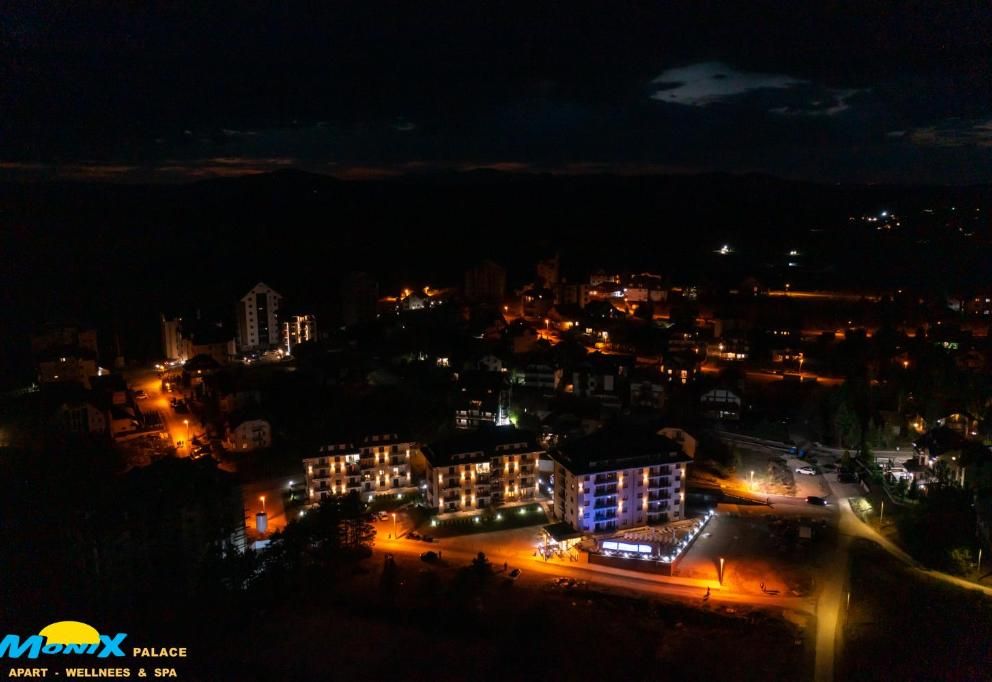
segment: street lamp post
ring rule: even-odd
[[[265,502],[266,497],[263,495],[259,497],[261,504],[262,509],[262,513],[266,513]]]
[[[187,447],[191,452],[190,432],[189,419],[184,419],[183,421],[186,427],[186,441]]]
[[[750,486],[753,491],[754,485],[753,487],[754,472],[752,469],[750,472]]]
[[[394,512],[392,513],[393,527],[393,538],[397,540],[396,519],[396,513]]]
[[[884,501],[885,500],[881,501],[880,512],[880,524],[879,522],[880,527],[882,526],[884,519]]]
[[[725,560],[722,556],[719,559],[719,582],[721,586],[723,585]]]

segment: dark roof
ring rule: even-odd
[[[509,383],[508,375],[503,372],[495,372],[476,370],[469,370],[459,374],[458,388],[464,393],[475,396],[479,395],[494,394],[508,387]]]
[[[444,440],[426,445],[423,450],[425,457],[434,466],[446,466],[456,459],[462,461],[485,460],[503,454],[526,453],[539,451],[543,449],[538,445],[532,432],[518,429],[512,426],[490,426],[471,432],[458,433]]]
[[[199,370],[211,370],[218,369],[220,366],[218,362],[211,356],[204,354],[198,354],[186,362],[183,369],[188,372]]]
[[[684,453],[678,443],[657,433],[656,429],[645,425],[614,423],[582,438],[569,441],[551,453],[552,457],[573,474],[583,474],[627,468],[672,464],[691,461],[690,457]]]
[[[245,422],[259,420],[268,422],[267,417],[257,408],[253,406],[249,406],[242,410],[232,413],[227,419],[228,426],[233,429]]]
[[[95,392],[75,382],[44,383],[41,388],[41,396],[45,411],[55,410],[65,404],[74,405],[88,403],[100,409],[104,409],[107,401]]]
[[[73,345],[61,345],[47,348],[41,351],[38,356],[38,361],[51,361],[63,357],[70,357],[82,359],[97,360],[97,354],[89,349]]]
[[[95,376],[90,378],[90,384],[94,389],[104,391],[125,391],[127,387],[126,381],[121,374],[114,373]]]
[[[567,522],[561,522],[545,526],[542,528],[551,538],[557,542],[561,542],[567,540],[579,538],[583,535],[581,532],[577,531]]]
[[[966,443],[965,438],[958,432],[946,426],[939,426],[932,429],[918,439],[915,445],[920,449],[927,450],[931,456],[936,456],[947,451],[959,449]]]

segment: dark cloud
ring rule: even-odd
[[[0,6],[0,153],[8,176],[20,168],[58,168],[131,179],[199,177],[206,173],[257,172],[282,159],[297,167],[358,177],[430,167],[499,167],[585,172],[595,169],[751,170],[828,180],[967,182],[992,180],[991,115],[992,9],[980,4],[934,3],[895,13],[880,5],[694,2],[683,6],[646,7],[641,3],[479,3],[339,2],[306,7],[256,1],[223,8],[218,4],[105,3],[98,6],[13,0]],[[215,163],[218,159],[240,159],[241,164]]]

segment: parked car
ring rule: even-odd
[[[431,543],[435,541],[434,540],[433,536],[429,535],[423,535],[421,539],[425,542]]]
[[[138,389],[134,394],[136,399],[147,399],[148,395],[146,391],[142,389]]]
[[[511,580],[517,580],[521,574],[521,570],[519,568],[515,568],[506,575]]]
[[[857,475],[855,473],[848,471],[840,471],[838,474],[838,478],[839,482],[848,483],[857,483],[858,481]]]
[[[420,555],[421,560],[425,562],[430,563],[436,562],[439,558],[437,553],[433,551],[426,551]]]
[[[799,474],[806,475],[816,475],[816,471],[813,467],[805,466],[796,468],[795,472]]]
[[[805,499],[808,504],[820,506],[825,506],[829,504],[828,500],[824,498],[816,496],[809,496]]]
[[[418,540],[422,539],[420,534],[415,532],[416,531],[412,531],[407,534],[408,539]]]

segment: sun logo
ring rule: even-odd
[[[112,636],[102,635],[94,628],[88,624],[76,621],[60,621],[46,626],[36,635],[29,636],[22,641],[18,635],[7,634],[0,641],[0,657],[18,658],[25,654],[27,658],[37,658],[42,654],[87,654],[94,655],[98,658],[121,657],[125,655],[120,647],[127,635],[123,632]]]
[[[90,625],[76,621],[61,621],[48,625],[38,633],[46,639],[46,644],[81,645],[98,644],[100,640],[99,632]]]

